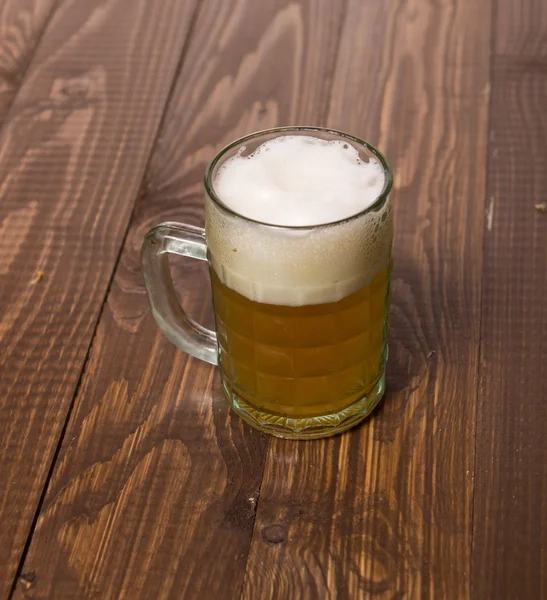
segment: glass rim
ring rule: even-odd
[[[204,176],[204,183],[206,192],[209,197],[220,210],[243,220],[263,226],[276,229],[309,230],[332,226],[352,221],[361,217],[368,213],[377,211],[383,204],[391,191],[393,183],[393,177],[390,165],[382,153],[373,145],[355,136],[335,129],[315,126],[283,126],[258,131],[239,138],[224,147],[216,154],[207,167]],[[241,214],[224,204],[215,191],[213,183],[213,175],[215,168],[227,152],[238,146],[266,135],[280,133],[300,132],[303,131],[314,132],[333,135],[343,139],[347,139],[369,151],[378,159],[383,169],[385,179],[383,189],[373,203],[354,215],[330,222],[313,225],[278,225],[253,219]]]

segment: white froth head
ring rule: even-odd
[[[337,301],[365,285],[390,263],[393,226],[390,196],[391,174],[385,159],[374,148],[347,135],[319,128],[283,128],[258,133],[234,143],[219,153],[206,173],[206,230],[211,266],[226,285],[249,299],[270,304],[293,306]]]
[[[385,183],[384,168],[374,156],[366,162],[362,159],[354,146],[340,139],[327,140],[309,135],[284,135],[267,141],[248,155],[244,155],[245,146],[241,146],[236,154],[225,161],[216,172],[214,187],[223,204],[238,214],[264,223],[283,226],[311,226],[330,223],[351,217],[370,207],[381,194]]]

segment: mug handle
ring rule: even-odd
[[[216,333],[202,326],[187,315],[179,304],[174,288],[168,261],[169,253],[207,261],[207,247],[204,229],[189,225],[172,222],[166,222],[155,227],[148,232],[144,239],[141,252],[142,267],[148,299],[155,319],[159,327],[168,339],[188,354],[214,365],[218,365],[218,345]]]

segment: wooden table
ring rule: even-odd
[[[547,596],[547,2],[535,0],[0,0],[0,598],[97,599],[412,599],[543,600]],[[380,146],[395,170],[396,242],[388,391],[383,405],[365,425],[334,439],[300,443],[271,438],[250,429],[228,411],[215,368],[183,355],[160,334],[147,307],[138,253],[144,232],[163,219],[203,224],[202,175],[215,151],[239,135],[280,124],[317,124],[347,130]],[[173,267],[188,313],[210,326],[212,319],[206,266],[183,260]]]

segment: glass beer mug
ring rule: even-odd
[[[160,224],[146,235],[142,250],[142,264],[149,301],[158,326],[173,343],[190,355],[219,367],[223,390],[233,410],[252,426],[276,436],[298,439],[326,437],[348,429],[369,415],[384,394],[393,228],[391,199],[392,175],[385,158],[374,147],[350,135],[322,128],[292,127],[262,131],[237,140],[215,155],[205,174],[205,229],[172,222]],[[176,297],[168,265],[169,252],[209,262],[216,331],[206,329],[185,314]],[[276,204],[270,201],[261,219],[261,198],[271,199],[271,183],[285,195],[276,217]],[[295,199],[307,208],[293,219],[291,202]],[[326,204],[324,198],[333,181],[336,200]],[[250,212],[238,209],[237,201],[251,198]],[[309,181],[309,170],[317,161],[321,168],[315,169],[317,182]],[[225,201],[220,183],[229,187],[231,202]],[[315,215],[314,188],[320,215]]]

